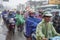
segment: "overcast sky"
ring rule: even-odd
[[[20,3],[24,4],[27,0],[23,1],[25,0],[9,0],[9,2],[3,2],[4,5],[7,6],[5,5],[9,6],[13,6],[14,7]]]
[[[27,2],[28,0],[9,0],[9,2],[4,2],[3,4],[6,6],[6,5],[11,7],[14,7],[20,3],[25,4],[25,2]],[[35,1],[39,1],[39,0],[35,0]],[[33,1],[34,1],[34,0]],[[43,1],[43,0],[42,1]]]

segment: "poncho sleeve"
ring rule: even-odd
[[[45,38],[45,36],[42,32],[42,25],[40,24],[38,24],[36,31],[36,39],[38,40],[42,40],[40,39]]]

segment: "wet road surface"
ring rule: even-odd
[[[26,40],[23,34],[24,33],[19,32],[16,32],[13,36],[12,32],[8,32],[8,36],[7,34],[6,40]]]
[[[0,19],[0,25],[2,25],[3,30],[3,34],[6,35],[6,40],[26,40],[26,38],[24,36],[23,32],[20,32],[16,31],[15,34],[13,36],[12,32],[8,32],[8,30],[1,17]],[[16,29],[14,30],[17,30],[17,27]],[[3,39],[3,38],[2,37],[2,39]]]

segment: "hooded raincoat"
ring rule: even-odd
[[[16,20],[17,20],[16,24],[17,26],[21,24],[24,24],[25,20],[24,21],[24,16],[22,15],[16,14]]]
[[[36,39],[38,40],[42,40],[42,38],[48,38],[53,37],[59,35],[60,35],[60,34],[57,33],[54,28],[51,22],[45,23],[45,21],[43,19],[38,25],[36,31]]]

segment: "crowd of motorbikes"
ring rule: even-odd
[[[16,23],[16,18],[15,17],[16,13],[12,11],[4,11],[2,12],[2,16],[4,23],[4,25],[5,23],[9,31],[12,31],[13,35],[15,33],[15,29]]]
[[[9,31],[12,31],[13,34],[15,33],[15,26],[16,26],[16,18],[15,18],[16,13],[11,11],[9,12],[9,11],[6,12],[6,11],[4,11],[2,12],[2,18],[3,18],[4,22],[9,30]],[[52,37],[47,40],[60,40],[60,36]],[[32,33],[32,40],[36,40],[36,35],[35,35],[35,32]],[[37,23],[34,22],[35,24],[34,24],[32,26],[34,26],[37,25],[38,22]],[[18,28],[21,29],[20,31],[22,31],[23,28]],[[34,30],[33,31],[34,31]]]
[[[2,17],[4,21],[4,22],[6,25],[9,31],[12,31],[14,34],[15,24],[15,19],[14,21],[15,18],[14,17],[10,17],[10,14],[5,11],[6,12],[2,12]],[[13,15],[12,14],[12,16],[13,16]]]

